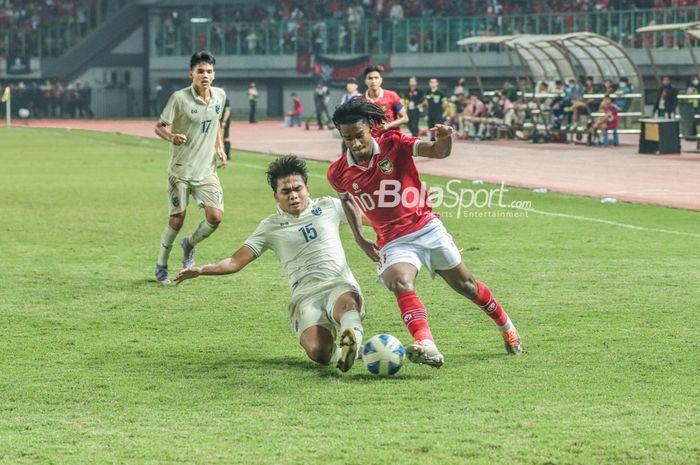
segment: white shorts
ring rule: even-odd
[[[343,279],[339,279],[327,283],[315,292],[294,298],[289,306],[289,321],[292,329],[299,339],[306,329],[313,326],[320,326],[327,329],[331,333],[334,340],[337,336],[338,323],[333,319],[333,310],[338,299],[344,294],[350,292],[356,294],[361,306],[360,315],[364,319],[365,311],[364,301],[358,284]]]
[[[378,283],[383,285],[382,274],[387,268],[397,263],[409,263],[416,267],[419,271],[424,264],[434,279],[437,270],[449,270],[460,264],[462,260],[459,250],[455,244],[452,237],[439,219],[433,219],[421,229],[405,236],[396,239],[384,245],[379,253],[380,257],[377,267]]]
[[[205,206],[215,208],[223,212],[224,210],[223,190],[219,180],[218,175],[214,174],[209,177],[200,181],[190,181],[181,179],[173,176],[169,176],[168,183],[169,214],[170,216],[181,213],[186,210],[188,203],[190,194],[193,196],[197,204],[201,208]]]

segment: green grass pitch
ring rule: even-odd
[[[441,282],[420,274],[417,285],[447,364],[440,370],[408,364],[391,379],[373,378],[360,363],[347,374],[309,363],[287,324],[288,289],[277,259],[269,252],[238,275],[196,279],[178,287],[158,287],[152,278],[159,238],[167,217],[165,143],[118,135],[64,130],[0,129],[0,464],[340,464],[700,464],[700,335],[697,322],[700,297],[700,216],[695,212],[621,203],[605,205],[594,199],[510,189],[507,201],[532,201],[532,209],[522,216],[457,218],[445,209],[444,219],[471,270],[491,287],[521,331],[528,354],[518,358],[506,356],[500,336],[487,317]],[[197,249],[199,264],[228,256],[275,206],[263,174],[271,156],[238,152],[222,176],[227,209],[221,228]],[[389,331],[406,343],[409,339],[391,293],[375,284],[374,265],[362,255],[346,225],[342,231],[349,262],[367,297],[366,336]],[[309,162],[312,195],[332,194],[325,178],[327,164]],[[203,215],[192,207],[183,232],[190,233]],[[182,255],[176,247],[170,260],[176,271]],[[430,185],[445,185],[444,179],[426,177]],[[514,212],[493,207],[491,213]]]

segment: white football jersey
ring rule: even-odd
[[[347,264],[339,233],[339,225],[341,221],[347,221],[339,199],[326,196],[316,199],[309,199],[309,205],[298,217],[289,214],[278,208],[276,213],[261,221],[255,231],[243,244],[248,247],[258,256],[270,249],[275,252],[283,267],[288,279],[288,283],[293,296],[307,293],[332,280],[342,279],[359,286]]]
[[[172,134],[178,133],[187,135],[187,142],[178,146],[170,144],[170,152],[169,175],[186,180],[203,180],[216,173],[216,165],[217,161],[216,144],[219,136],[220,118],[225,107],[226,95],[223,89],[216,87],[210,87],[211,94],[209,102],[205,102],[201,97],[196,94],[195,89],[191,86],[173,93],[160,117],[162,123],[172,126]]]

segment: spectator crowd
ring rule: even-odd
[[[697,5],[697,0],[576,0],[572,1],[476,0],[268,0],[262,3],[248,3],[239,8],[232,8],[227,3],[213,3],[210,7],[194,9],[190,6],[161,8],[161,25],[156,32],[155,45],[160,55],[180,55],[193,48],[207,48],[218,54],[284,54],[312,52],[333,53],[357,53],[458,51],[456,40],[465,36],[531,33],[544,31],[555,33],[590,31],[603,34],[630,47],[642,47],[634,33],[634,27],[651,23],[679,20],[671,13],[677,9]],[[608,11],[634,11],[649,8],[655,15],[634,14],[599,16]],[[205,22],[202,27],[184,27],[193,16]],[[420,22],[407,25],[402,22],[412,19]],[[697,19],[683,16],[683,20]],[[660,46],[666,46],[662,37]],[[694,16],[689,9],[686,15]]]
[[[643,111],[631,111],[634,91],[628,80],[622,77],[618,83],[608,79],[600,83],[592,77],[576,80],[533,83],[525,78],[516,81],[505,81],[502,88],[491,92],[469,93],[463,78],[458,81],[451,94],[441,89],[437,78],[429,79],[427,89],[421,89],[416,78],[412,76],[408,83],[408,87],[402,94],[404,104],[408,110],[409,122],[408,127],[413,135],[425,134],[426,129],[420,129],[422,122],[427,129],[437,123],[446,124],[453,127],[458,138],[477,141],[495,139],[519,139],[537,143],[542,142],[584,142],[589,145],[618,146],[618,130],[623,122],[633,121],[642,116]],[[670,77],[666,76],[657,91],[650,117],[675,118],[677,114],[679,90],[674,87]],[[700,78],[694,77],[687,83],[682,92],[689,96],[700,96]],[[691,110],[690,119],[700,114],[700,98],[686,98]],[[696,134],[695,120],[689,125],[692,136]]]
[[[403,94],[409,113],[411,133],[419,136],[422,119],[427,117],[427,128],[439,123],[453,126],[458,138],[478,141],[483,140],[508,138],[527,140],[533,142],[574,142],[583,140],[590,145],[617,145],[617,130],[621,113],[628,112],[632,101],[628,96],[633,90],[625,78],[616,84],[609,80],[597,84],[591,76],[580,82],[572,78],[567,84],[561,81],[532,83],[524,78],[517,82],[505,81],[501,89],[491,92],[468,94],[463,78],[459,81],[450,95],[440,89],[438,79],[429,79],[429,88],[422,92],[415,78],[409,79],[409,87]],[[608,140],[608,132],[612,132],[614,139]]]
[[[28,57],[47,56],[58,56],[68,48],[82,38],[104,18],[108,12],[115,11],[129,0],[0,0],[0,61],[0,65],[11,56],[19,55]]]
[[[43,84],[36,82],[27,83],[19,82],[10,86],[11,92],[11,106],[14,117],[20,115],[20,110],[28,110],[29,117],[36,118],[90,118],[94,116],[91,108],[92,100],[92,89],[89,84],[76,81],[64,85],[58,82],[45,81]],[[4,115],[4,103],[0,111]],[[0,89],[5,87],[0,83]]]
[[[358,43],[351,37],[367,35],[373,49],[393,39],[405,43],[406,51],[429,52],[445,46],[452,38],[441,39],[441,44],[431,42],[432,30],[411,33],[408,37],[379,36],[379,24],[390,25],[412,18],[432,18],[483,17],[487,20],[472,31],[459,31],[469,35],[528,32],[532,24],[514,25],[502,19],[508,15],[590,12],[648,9],[663,11],[697,5],[697,0],[535,0],[266,0],[262,2],[226,0],[209,2],[203,7],[193,0],[191,4],[159,2],[162,22],[155,39],[159,52],[164,55],[180,54],[194,47],[229,54],[288,53],[331,49],[339,53],[355,53]],[[0,0],[0,41],[0,66],[11,56],[58,56],[83,37],[111,12],[126,4],[131,0]],[[203,16],[211,20],[205,31],[190,27],[189,19],[194,16]],[[580,29],[586,25],[576,24],[570,15],[555,26],[562,31]],[[607,25],[611,31],[627,25]],[[621,20],[614,15],[612,21]]]

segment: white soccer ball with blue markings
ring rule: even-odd
[[[380,376],[390,376],[396,374],[400,369],[403,363],[405,356],[405,349],[399,340],[393,336],[388,334],[378,334],[369,339],[365,344],[363,348],[362,355],[363,362],[370,373]]]

